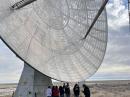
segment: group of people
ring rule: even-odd
[[[65,97],[63,96],[68,97],[70,97],[71,92],[70,94],[70,87],[68,82],[65,86],[65,83],[64,82],[63,86],[58,86],[60,87],[56,86],[53,86],[51,89],[51,86],[48,86],[48,90],[47,88],[46,93],[47,97]],[[74,97],[79,97],[80,93],[80,88],[78,84],[75,84],[73,88]],[[90,91],[88,87],[84,84],[83,85],[83,91],[82,92],[84,93],[85,97],[90,97]]]

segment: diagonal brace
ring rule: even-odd
[[[102,5],[94,19],[90,26],[83,39],[87,39],[86,38],[93,27],[99,17],[104,9],[106,5],[109,0],[105,0]]]
[[[30,4],[34,2],[35,1],[37,0],[22,0],[16,3],[12,6],[11,5],[11,9],[16,10],[24,7],[25,6]]]

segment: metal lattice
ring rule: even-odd
[[[84,80],[94,74],[97,70],[101,64],[106,50],[107,40],[107,24],[106,11],[104,10],[94,25],[87,37],[83,39],[85,35],[102,4],[104,0],[38,0],[24,7],[17,10],[13,10],[10,8],[20,0],[0,0],[0,34],[1,38],[14,53],[20,58],[31,66],[39,71],[44,74],[58,80],[65,81],[75,81],[75,82],[79,81]]]

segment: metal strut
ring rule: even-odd
[[[32,3],[37,0],[22,0],[16,3],[12,6],[11,5],[11,9],[16,10],[22,8],[27,5]]]
[[[128,9],[129,21],[129,31],[130,29],[130,0],[128,0]]]
[[[105,0],[102,5],[94,19],[90,26],[83,39],[87,39],[86,38],[94,25],[101,14],[104,9],[106,5],[109,0]]]

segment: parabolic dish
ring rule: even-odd
[[[92,29],[86,38],[87,39],[83,39],[94,18],[98,12],[104,0],[38,0],[20,9],[16,10],[11,10],[10,7],[20,0],[0,0],[0,37],[13,52],[20,58],[31,66],[39,71],[44,74],[52,78],[63,81],[75,82],[84,80],[89,77],[93,75],[98,69],[101,64],[105,54],[106,49],[108,32],[107,31],[107,22],[106,11],[104,10],[100,16]]]

